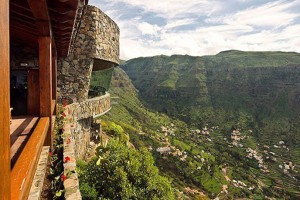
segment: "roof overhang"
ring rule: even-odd
[[[52,37],[54,49],[56,46],[57,53],[60,58],[68,55],[72,43],[76,35],[77,26],[79,26],[83,8],[88,2],[87,0],[22,0],[10,0],[10,32],[12,41],[36,48],[38,47],[38,37],[47,36]]]

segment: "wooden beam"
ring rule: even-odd
[[[52,104],[51,108],[52,110],[51,111],[53,116],[57,115],[56,114],[55,112],[56,106],[56,100],[52,100],[52,102],[51,106]]]
[[[10,62],[9,25],[9,0],[0,0],[0,28],[1,32],[0,43],[0,65],[1,63],[0,72],[0,86],[1,90],[0,101],[0,195],[0,199],[5,200],[10,199],[10,167],[11,169],[10,162],[10,87],[10,79]]]
[[[46,117],[40,119],[37,125],[24,148],[12,170],[11,175],[11,180],[10,184],[12,189],[11,190],[11,199],[16,200],[20,200],[27,199],[29,194],[32,182],[36,169],[38,161],[40,156],[44,141],[50,126],[50,119]],[[9,182],[6,183],[9,185]]]
[[[11,15],[10,16],[10,21],[13,23],[16,21],[22,24],[32,28],[36,30],[37,30],[36,28],[35,21],[27,20],[23,18],[17,17],[19,16]]]
[[[32,28],[32,25],[31,27],[29,26],[24,25],[24,23],[20,22],[22,23],[15,21],[13,22],[11,22],[10,25],[12,27],[19,27],[17,28],[24,30],[22,31],[26,31],[32,34],[36,35],[37,30],[36,28]]]
[[[52,98],[52,47],[51,43],[52,41],[51,37],[39,37],[38,42],[39,40],[39,72],[40,94],[40,116],[43,117],[49,117],[50,119],[50,123],[51,125],[51,120],[52,112],[51,114]],[[51,127],[50,128],[46,137],[45,144],[45,145],[50,146],[52,146],[52,140],[53,140]]]
[[[50,20],[49,14],[48,12],[48,8],[46,0],[28,0],[28,3],[33,15],[36,19],[37,29],[38,27],[39,32],[39,36],[50,36],[51,38],[52,34]]]

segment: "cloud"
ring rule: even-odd
[[[300,13],[296,12],[300,7],[300,0],[288,1],[277,1],[235,0],[237,6],[233,8],[234,2],[229,3],[219,0],[187,0],[183,2],[182,0],[154,0],[150,1],[142,0],[90,0],[90,3],[101,5],[104,12],[108,11],[109,16],[113,18],[119,25],[121,33],[120,37],[121,53],[121,59],[130,59],[135,57],[160,55],[185,54],[196,56],[216,54],[221,51],[231,49],[235,49],[247,51],[272,51],[276,50],[300,52]],[[257,2],[252,5],[251,2]]]
[[[212,0],[184,0],[186,1],[178,0],[150,0],[152,1],[146,0],[114,0],[114,4],[117,4],[121,2],[133,6],[142,8],[144,11],[156,13],[158,15],[164,16],[164,17],[169,19],[174,18],[180,18],[180,17],[188,15],[192,13],[196,13],[199,15],[204,15],[209,14],[221,8],[219,5],[218,1]]]
[[[265,26],[271,26],[276,27],[291,24],[295,18],[299,16],[299,13],[295,13],[289,12],[287,10],[296,6],[300,4],[299,0],[286,3],[286,1],[276,1],[265,4],[261,6],[248,8],[248,9],[236,12],[236,13],[225,16],[220,16],[216,18],[207,19],[206,22],[214,23],[221,23],[233,25],[242,25]]]
[[[140,30],[143,35],[152,35],[157,36],[159,32],[162,29],[159,26],[151,24],[146,22],[143,22],[137,25],[138,30]]]
[[[195,23],[195,19],[191,18],[186,18],[184,19],[174,20],[170,20],[164,28],[166,29],[170,29],[185,25],[187,25]]]

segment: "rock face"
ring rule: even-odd
[[[79,28],[70,54],[64,59],[58,60],[58,94],[59,100],[66,99],[70,102],[80,102],[86,100],[88,97],[88,93],[90,86],[91,73],[94,71],[102,70],[114,67],[119,64],[119,29],[116,23],[113,21],[99,9],[93,6],[85,6],[84,15]]]
[[[296,53],[272,52],[252,52],[226,51],[213,56],[196,57],[176,55],[172,56],[161,56],[133,59],[128,61],[122,67],[129,76],[145,101],[158,110],[165,112],[170,115],[176,115],[184,113],[188,114],[198,108],[210,107],[228,110],[237,110],[244,109],[253,113],[258,112],[282,114],[287,116],[300,109],[300,55]]]

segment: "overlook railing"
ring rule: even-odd
[[[78,120],[87,118],[93,116],[93,117],[98,116],[105,113],[109,111],[111,107],[110,99],[110,95],[111,94],[107,93],[106,94],[99,97],[97,97],[78,103],[74,103],[67,106],[68,110],[72,113],[72,116],[74,120]]]

